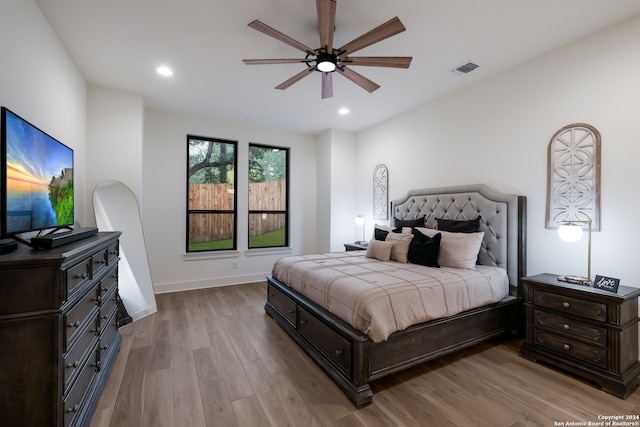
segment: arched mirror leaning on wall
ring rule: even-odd
[[[557,131],[550,140],[548,148],[548,164],[546,228],[555,229],[569,221],[591,221],[591,227],[593,231],[600,231],[600,203],[601,137],[599,131],[591,125],[580,123],[575,123],[564,127]]]
[[[109,180],[98,183],[93,193],[93,205],[97,226],[102,231],[121,231],[120,246],[119,283],[119,292],[128,313],[134,321],[153,313],[157,311],[155,297],[144,238],[138,202],[132,191],[125,185],[119,181]]]

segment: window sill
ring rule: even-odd
[[[236,250],[226,250],[224,251],[214,251],[191,253],[187,253],[183,254],[183,261],[193,261],[213,259],[238,258],[240,252]]]
[[[263,248],[249,249],[244,252],[246,257],[255,256],[265,256],[270,255],[289,254],[293,253],[291,247],[278,247],[276,248]]]

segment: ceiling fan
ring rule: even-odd
[[[321,48],[313,49],[301,43],[258,20],[251,21],[248,26],[306,53],[305,58],[275,59],[243,59],[244,63],[249,65],[272,64],[303,63],[308,67],[277,86],[276,89],[286,89],[315,71],[322,72],[322,85],[321,94],[322,100],[333,96],[332,74],[337,72],[369,92],[377,90],[380,86],[347,66],[370,66],[400,68],[408,68],[413,57],[387,57],[365,56],[355,57],[349,56],[355,52],[406,30],[398,17],[394,18],[349,42],[338,48],[333,48],[333,39],[335,27],[336,7],[336,0],[316,0],[319,34]]]

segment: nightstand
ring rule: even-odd
[[[363,243],[356,242],[352,243],[344,243],[345,251],[353,251],[366,250],[368,246],[368,242]]]
[[[521,353],[525,358],[535,361],[541,361],[587,379],[599,385],[602,390],[624,399],[640,385],[640,363],[638,359],[638,299],[640,288],[620,286],[616,294],[588,286],[565,283],[557,280],[558,275],[541,274],[523,278],[526,338],[521,347]]]

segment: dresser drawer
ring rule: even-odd
[[[103,296],[113,291],[117,285],[118,281],[118,271],[117,266],[109,272],[105,276],[101,281],[100,287],[100,291]]]
[[[91,258],[88,258],[83,261],[75,265],[67,270],[66,275],[66,296],[65,301],[69,299],[80,286],[87,282],[91,279]]]
[[[103,361],[106,353],[115,343],[115,338],[117,334],[117,313],[118,312],[114,311],[107,321],[102,323],[101,332],[102,334],[100,338],[99,347],[99,361]],[[102,367],[100,362],[98,365],[98,371]]]
[[[578,339],[603,346],[607,344],[607,328],[596,326],[583,322],[538,310],[534,311],[535,326],[543,327],[561,333],[566,336]]]
[[[300,308],[298,329],[301,333],[309,338],[323,352],[341,368],[347,375],[351,375],[351,359],[352,355],[351,346],[349,342],[302,308]]]
[[[69,312],[64,315],[65,335],[65,344],[64,351],[67,351],[77,338],[87,323],[94,322],[97,316],[98,304],[98,286],[97,284],[87,292],[87,293]]]
[[[268,286],[268,294],[267,298],[268,302],[282,314],[292,325],[296,325],[296,303],[284,294],[277,289],[271,286]]]
[[[100,320],[101,324],[108,319],[117,308],[117,287],[111,288],[109,293],[102,296],[100,310]]]
[[[107,248],[107,262],[110,263],[119,256],[119,244],[120,243],[116,242],[112,244]]]
[[[607,320],[607,304],[564,296],[559,294],[552,293],[538,290],[534,290],[534,304],[540,306],[556,310],[560,312],[574,315],[604,322]]]
[[[77,341],[64,356],[64,388],[66,392],[77,376],[80,371],[80,369],[85,363],[89,353],[92,353],[97,343],[98,337],[95,331],[95,324],[89,324],[81,331]]]
[[[64,426],[67,427],[73,422],[74,418],[80,414],[83,409],[83,405],[87,392],[96,372],[95,365],[96,355],[94,347],[91,357],[89,357],[68,394],[64,400],[63,408],[64,410]]]
[[[107,248],[97,253],[92,256],[93,272],[93,277],[99,277],[99,275],[106,267],[108,263],[108,255]]]
[[[538,329],[534,329],[534,341],[537,344],[580,360],[603,368],[607,368],[607,349],[587,344],[559,335]]]

